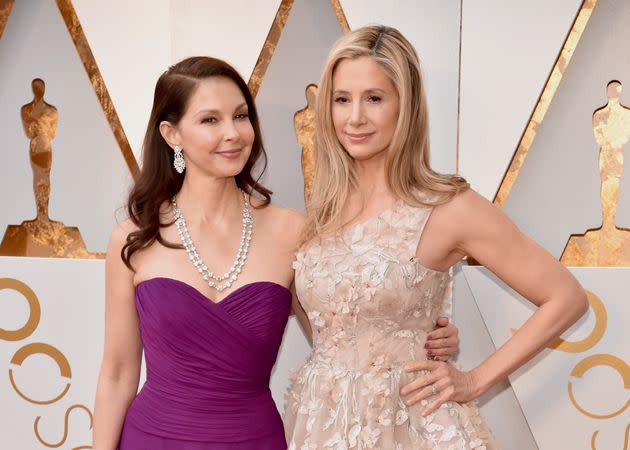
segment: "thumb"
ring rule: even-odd
[[[448,325],[449,323],[449,319],[446,317],[439,317],[437,320],[437,325],[441,327],[444,327]]]

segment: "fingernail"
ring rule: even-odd
[[[424,348],[427,349],[429,348],[429,345],[427,341],[424,345]]]

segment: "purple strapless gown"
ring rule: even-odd
[[[256,282],[242,286],[216,304],[190,285],[174,279],[154,278],[140,283],[136,288],[136,302],[146,361],[147,376],[145,384],[128,409],[120,439],[119,450],[277,450],[286,448],[282,421],[271,395],[269,381],[290,311],[291,293],[287,288],[272,282]]]

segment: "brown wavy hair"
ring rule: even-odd
[[[272,192],[259,183],[267,165],[267,156],[263,146],[258,115],[253,98],[244,80],[232,66],[222,60],[210,57],[197,56],[185,59],[172,66],[160,76],[156,84],[152,109],[143,143],[141,170],[129,195],[127,202],[128,217],[139,229],[130,233],[121,251],[121,258],[128,267],[133,270],[130,260],[134,253],[151,245],[156,241],[169,248],[184,248],[180,245],[165,241],[159,230],[170,225],[174,222],[163,223],[160,219],[160,210],[165,201],[170,201],[181,188],[185,175],[177,173],[173,167],[174,153],[159,131],[159,126],[162,121],[167,121],[176,126],[186,111],[189,100],[195,91],[200,81],[213,77],[224,77],[230,79],[237,85],[244,97],[248,108],[249,119],[254,131],[254,140],[249,158],[241,172],[235,176],[236,185],[250,195],[258,194],[262,201],[257,207],[266,207],[270,202]],[[254,175],[255,166],[260,168],[258,175]]]

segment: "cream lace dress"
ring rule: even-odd
[[[423,266],[414,258],[419,238],[432,209],[411,207],[399,200],[393,207],[366,221],[344,230],[341,234],[306,243],[298,252],[294,263],[296,288],[301,303],[308,315],[313,332],[313,350],[303,367],[293,373],[285,410],[285,429],[289,450],[334,449],[384,449],[388,450],[417,449],[464,449],[493,450],[498,448],[475,403],[460,404],[450,401],[425,418],[420,414],[427,401],[408,408],[399,396],[399,388],[419,375],[404,373],[401,368],[410,361],[427,358],[424,347],[427,332],[433,330],[437,317],[451,306],[452,272],[437,272]]]

